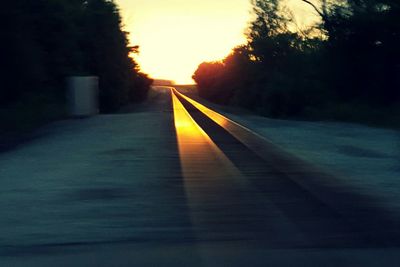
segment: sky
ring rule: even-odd
[[[248,0],[116,0],[122,14],[125,30],[129,32],[131,45],[140,45],[140,53],[136,58],[143,72],[150,74],[151,78],[170,79],[182,84],[193,83],[191,77],[199,64],[205,61],[221,60],[228,55],[233,47],[245,43],[244,31],[247,27],[250,16],[250,5]]]
[[[223,59],[231,52],[232,48],[246,42],[244,33],[251,18],[251,9],[250,0],[116,0],[123,18],[124,30],[130,32],[130,45],[140,45],[140,54],[135,57],[143,72],[148,73],[152,78],[172,80],[180,84],[187,84],[194,83],[191,77],[199,64],[205,61],[214,61]],[[309,6],[298,0],[287,0],[287,4],[298,16],[297,21],[301,26],[315,19]]]

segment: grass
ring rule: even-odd
[[[400,106],[395,106],[375,108],[366,105],[356,104],[345,104],[333,104],[326,108],[321,110],[314,109],[308,109],[305,113],[303,117],[304,119],[317,120],[324,120],[341,122],[358,123],[369,126],[374,127],[396,129],[400,129]]]
[[[0,135],[15,135],[28,133],[41,126],[57,119],[64,118],[66,114],[66,110],[65,105],[62,100],[55,100],[58,98],[41,95],[27,95],[17,102],[0,107]]]

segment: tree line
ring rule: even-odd
[[[2,34],[1,48],[2,54],[2,69],[0,93],[0,108],[12,106],[16,103],[28,102],[32,99],[36,99],[35,105],[39,107],[54,102],[62,109],[65,102],[66,88],[66,77],[71,76],[90,75],[99,76],[99,83],[100,111],[105,112],[112,112],[118,110],[121,106],[133,101],[139,101],[145,98],[151,82],[147,75],[141,73],[139,67],[130,55],[137,52],[138,47],[129,47],[127,38],[128,33],[122,30],[121,18],[116,4],[110,0],[14,0],[3,2],[0,11]]]
[[[198,86],[199,94],[203,97],[221,104],[231,104],[246,107],[267,116],[280,118],[325,119],[369,122],[383,124],[392,124],[396,117],[400,115],[399,103],[400,97],[400,2],[396,0],[348,0],[344,1],[326,0],[297,0],[310,8],[310,12],[316,12],[320,18],[319,22],[306,29],[299,29],[296,25],[293,17],[284,6],[284,0],[252,0],[254,18],[247,32],[247,43],[234,49],[224,60],[216,62],[203,62],[192,76]]]

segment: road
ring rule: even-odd
[[[128,108],[120,115],[103,115],[86,119],[60,122],[43,129],[42,137],[0,156],[1,198],[0,215],[0,266],[260,266],[394,266],[399,263],[399,222],[367,196],[360,195],[309,163],[299,160],[253,132],[170,87],[156,87],[147,103]]]

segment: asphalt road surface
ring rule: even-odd
[[[156,87],[147,103],[127,108],[119,115],[103,115],[86,119],[60,122],[42,129],[42,137],[0,155],[0,232],[0,266],[396,266],[400,265],[399,246],[399,221],[370,197],[359,194],[309,163],[299,160],[258,135],[172,88]]]

